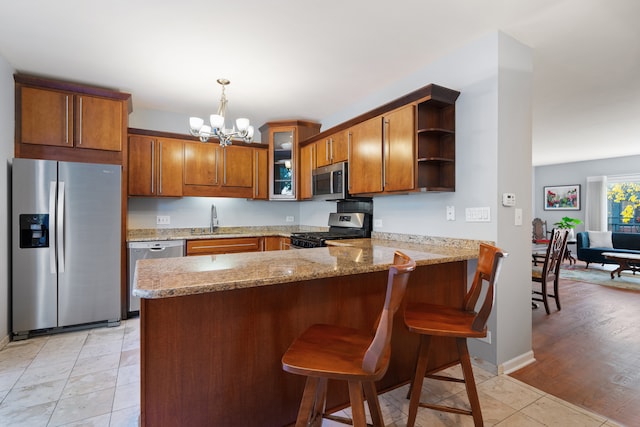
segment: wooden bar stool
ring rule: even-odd
[[[415,261],[400,252],[395,252],[394,263],[389,270],[385,302],[377,323],[373,331],[363,331],[346,327],[327,325],[313,325],[293,342],[282,358],[283,369],[288,372],[308,377],[306,383],[295,427],[310,426],[321,426],[323,417],[350,424],[349,420],[325,414],[327,383],[329,379],[344,380],[348,382],[349,393],[354,427],[366,426],[363,395],[363,389],[370,411],[374,426],[384,426],[380,407],[374,382],[382,378],[388,367],[390,356],[390,344],[394,315],[403,298],[410,272],[415,269]]]
[[[410,390],[410,401],[407,427],[414,426],[419,406],[437,410],[473,416],[475,427],[484,425],[467,345],[467,338],[481,338],[486,336],[487,332],[486,324],[491,311],[494,297],[494,290],[500,270],[501,261],[506,254],[496,247],[481,243],[479,253],[478,264],[472,285],[465,296],[463,308],[459,308],[423,303],[407,303],[404,315],[405,324],[411,332],[420,334],[421,338],[415,373]],[[460,408],[424,403],[420,402],[423,380],[425,376],[433,379],[465,383],[471,410]],[[430,349],[431,336],[452,337],[456,339],[458,358],[453,364],[461,363],[464,379],[447,377],[426,372]],[[475,311],[484,283],[488,284],[478,312]]]

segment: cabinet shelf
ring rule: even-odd
[[[421,129],[418,129],[417,132],[419,134],[427,133],[438,134],[455,134],[455,130],[448,129],[442,128],[425,128]]]
[[[438,157],[425,157],[423,158],[418,158],[417,161],[420,162],[434,162],[432,163],[441,162],[445,163],[448,162],[454,162],[455,160],[450,158]]]

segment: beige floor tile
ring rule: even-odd
[[[519,384],[509,380],[509,376],[495,376],[482,383],[477,386],[478,390],[481,395],[490,396],[507,404],[513,408],[519,410],[540,398],[543,394],[532,389],[523,387]]]
[[[94,357],[78,359],[74,366],[71,373],[71,377],[73,377],[106,370],[119,369],[121,355],[118,353],[111,353]]]
[[[125,350],[123,344],[123,350],[120,355],[120,361],[119,365],[120,367],[132,365],[140,365],[140,350],[138,346],[138,348],[128,349]]]
[[[14,387],[25,387],[56,380],[67,379],[72,370],[75,360],[65,359],[56,362],[53,358],[51,364],[39,366],[31,366],[25,370],[21,377],[19,378]]]
[[[109,414],[111,411],[115,390],[115,388],[110,388],[82,395],[59,400],[57,405],[52,415],[48,427],[59,426],[102,415]]]
[[[51,402],[56,402],[60,397],[66,383],[66,378],[54,381],[46,382],[24,387],[17,387],[12,389],[3,400],[3,403],[14,406],[21,406],[26,407],[38,405]]]
[[[101,371],[73,377],[70,377],[66,385],[63,390],[61,397],[63,399],[87,394],[101,390],[115,388],[117,379],[117,369],[112,369],[110,370]]]
[[[117,385],[118,387],[133,383],[140,383],[140,365],[130,365],[122,367],[118,369],[117,380]]]
[[[19,378],[22,376],[25,370],[24,367],[16,370],[0,372],[0,391],[4,392],[8,392],[13,387],[14,387]]]
[[[545,427],[545,424],[532,419],[520,412],[516,412],[516,413],[495,425],[497,427]]]
[[[83,347],[79,354],[78,358],[81,359],[89,357],[94,358],[103,355],[116,353],[120,353],[122,349],[122,341],[120,340],[118,341],[109,341],[102,343],[97,342],[91,345],[87,345]]]
[[[98,416],[85,419],[63,425],[62,427],[109,427],[110,425],[111,414],[104,414]]]
[[[592,427],[601,426],[605,421],[595,416],[588,415],[556,400],[552,399],[545,395],[535,402],[521,410],[523,414],[548,426],[556,425],[566,427]]]
[[[4,426],[19,427],[31,427],[46,426],[56,405],[56,402],[45,403],[28,407],[6,404],[3,402],[0,406],[0,425]]]
[[[113,410],[115,411],[140,405],[140,382],[136,383],[132,383],[118,387],[116,388],[114,401],[113,406]]]
[[[138,427],[138,423],[140,415],[140,407],[138,406],[131,407],[113,411],[111,417],[110,423],[110,427]]]

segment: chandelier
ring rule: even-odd
[[[222,93],[217,114],[210,115],[210,125],[205,125],[204,120],[198,117],[190,117],[189,122],[191,135],[199,137],[201,142],[206,142],[212,137],[218,138],[221,146],[231,145],[234,137],[242,139],[245,142],[251,142],[254,134],[254,129],[248,118],[236,118],[235,125],[230,129],[225,128],[225,117],[227,101],[225,94],[225,86],[231,83],[228,79],[221,78],[216,80],[222,87]]]

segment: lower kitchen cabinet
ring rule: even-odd
[[[290,249],[290,238],[286,237],[276,236],[268,236],[263,238],[263,250],[266,251],[282,250],[286,250]]]
[[[241,238],[231,238],[209,239],[187,240],[187,248],[186,250],[187,256],[196,255],[211,255],[244,252],[256,252],[262,250],[261,240],[260,237],[245,237]]]

